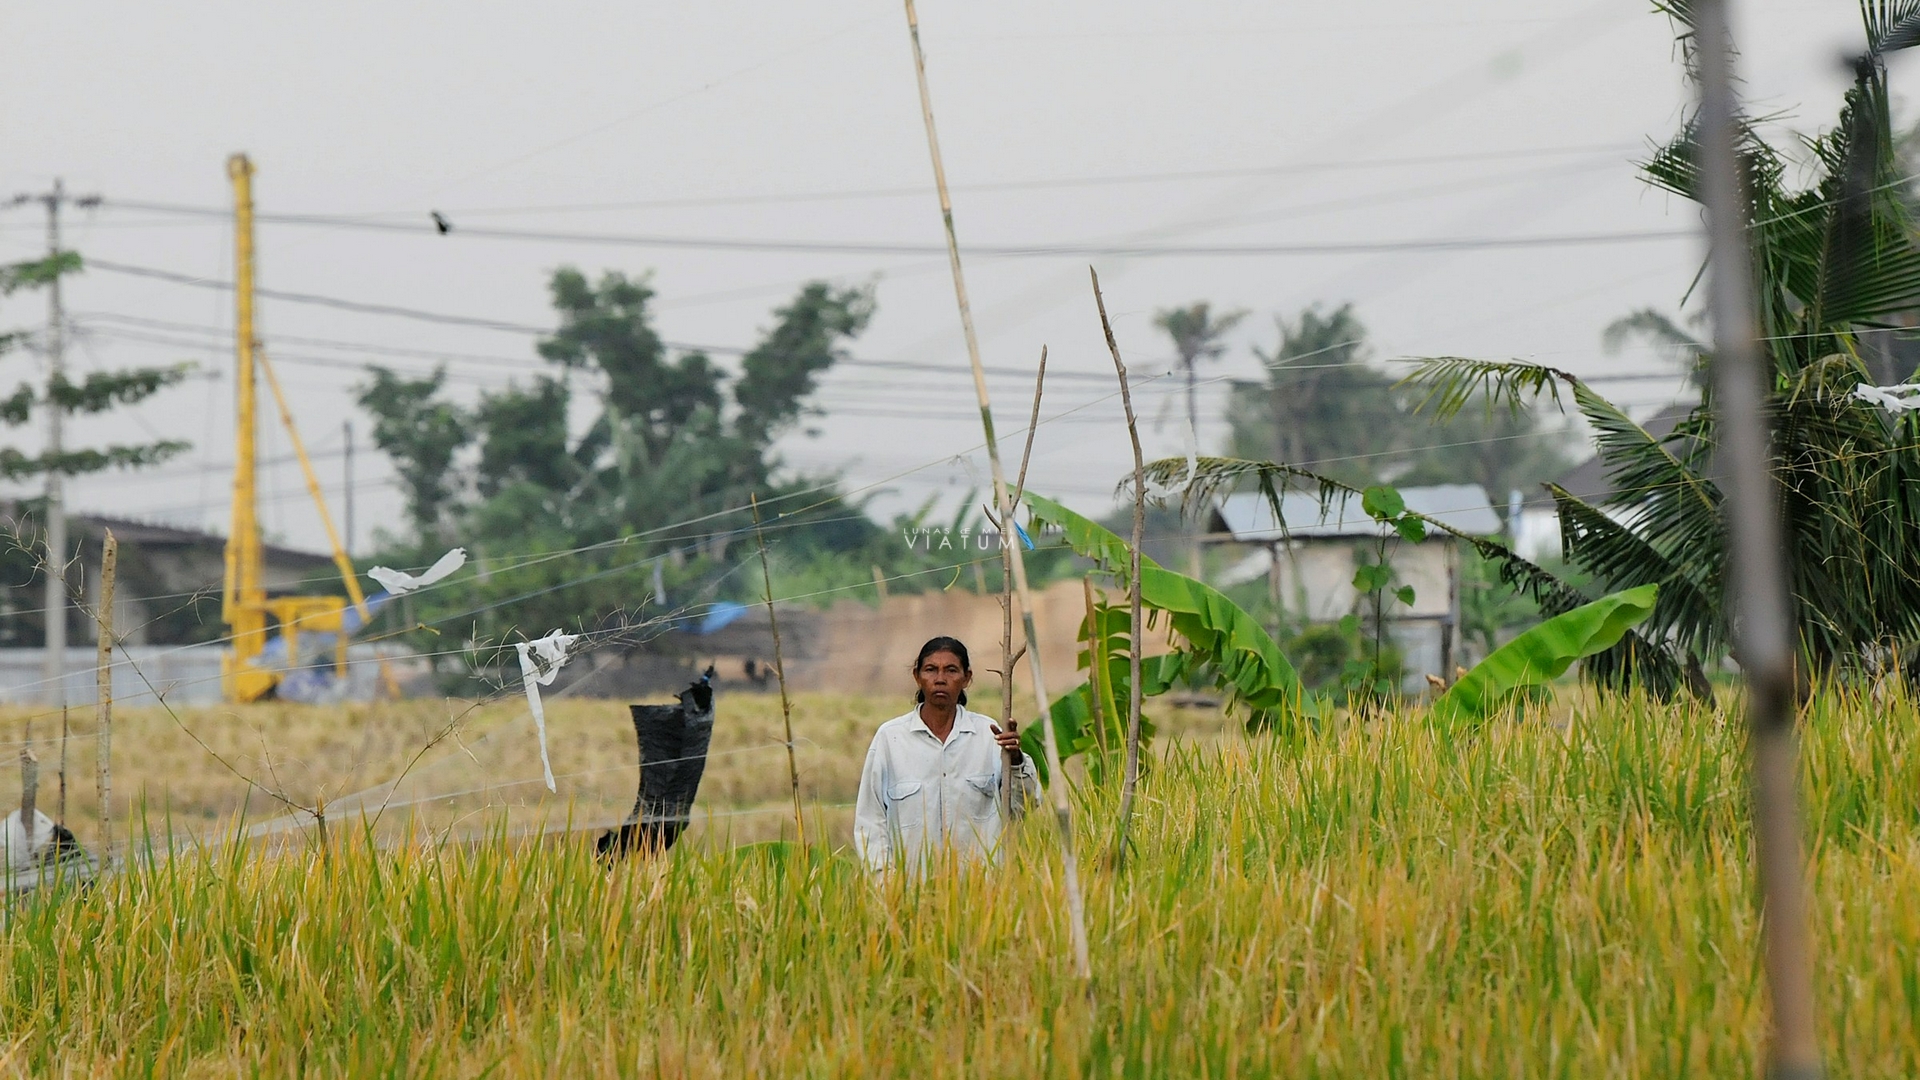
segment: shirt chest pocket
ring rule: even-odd
[[[925,828],[928,812],[929,791],[922,780],[908,780],[891,784],[887,790],[888,816],[892,825],[901,830]]]
[[[991,818],[997,815],[1001,776],[998,771],[966,776],[960,786],[964,812],[976,820]]]

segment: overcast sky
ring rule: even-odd
[[[252,156],[260,213],[346,215],[395,230],[267,223],[259,229],[261,287],[534,327],[551,325],[544,281],[557,265],[653,274],[661,332],[672,341],[735,349],[752,344],[773,310],[809,278],[875,285],[879,313],[853,355],[925,365],[924,373],[869,366],[836,369],[818,396],[825,415],[780,446],[792,470],[837,472],[881,514],[986,482],[951,284],[943,256],[484,238],[482,228],[636,237],[923,245],[942,241],[901,6],[888,0],[683,4],[13,3],[0,65],[0,196],[45,189],[56,176],[107,205],[67,215],[67,244],[94,260],[227,281],[232,265],[226,155]],[[1693,208],[1644,187],[1631,162],[1675,128],[1686,102],[1667,21],[1636,0],[1499,0],[1150,4],[924,0],[921,29],[962,245],[1260,247],[1657,233],[1696,226]],[[1539,359],[1586,374],[1653,374],[1606,388],[1644,412],[1673,399],[1682,385],[1654,354],[1602,354],[1600,329],[1638,306],[1675,310],[1701,256],[1695,238],[1657,238],[1493,249],[1241,254],[969,256],[967,273],[987,364],[1026,370],[1046,344],[1054,381],[1035,451],[1033,487],[1100,512],[1131,461],[1085,269],[1099,267],[1122,348],[1138,374],[1165,372],[1171,350],[1151,324],[1156,308],[1198,300],[1250,311],[1225,359],[1206,368],[1200,442],[1222,448],[1224,379],[1258,376],[1253,347],[1271,347],[1274,315],[1353,301],[1381,358],[1442,354]],[[74,444],[186,437],[196,448],[165,469],[76,481],[72,506],[224,531],[232,449],[232,298],[224,292],[95,268],[68,287],[77,370],[194,359],[209,376],[77,428]],[[349,395],[368,360],[422,373],[443,355],[462,399],[542,370],[529,333],[265,300],[260,323],[338,514],[343,421],[358,429],[357,547],[399,521],[400,499]],[[1837,57],[1859,40],[1857,8],[1832,0],[1737,4],[1749,105],[1798,130],[1830,123],[1845,85]],[[296,467],[282,461],[262,473],[262,523],[287,543],[324,546]],[[1171,378],[1140,394],[1150,455],[1181,450]],[[43,212],[27,205],[0,213],[0,259],[32,258],[45,244]],[[991,379],[1003,430],[1023,425],[1030,385]],[[0,327],[43,321],[44,298],[25,293],[0,304]],[[37,358],[15,353],[0,382],[29,377]],[[263,455],[281,459],[287,439],[264,421]],[[128,206],[142,203],[208,209],[202,216]],[[429,210],[455,225],[439,236]],[[36,449],[35,430],[8,437]]]

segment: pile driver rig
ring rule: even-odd
[[[370,618],[369,607],[352,564],[340,540],[319,483],[272,365],[261,345],[255,326],[255,257],[252,183],[255,168],[244,154],[234,154],[227,163],[234,196],[236,333],[236,449],[230,529],[226,546],[222,617],[228,628],[230,648],[222,657],[223,699],[234,704],[271,698],[287,675],[301,666],[300,636],[303,632],[331,634],[334,642],[334,675],[345,677],[349,639]],[[264,558],[257,515],[257,375],[264,375],[326,532],[346,595],[267,595]]]

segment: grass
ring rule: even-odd
[[[341,826],[330,849],[209,847],[100,882],[89,891],[10,907],[0,946],[0,1075],[838,1076],[1598,1076],[1756,1075],[1765,1022],[1739,729],[1720,715],[1639,701],[1578,701],[1551,722],[1503,723],[1454,741],[1405,716],[1289,738],[1210,737],[1165,749],[1144,786],[1133,869],[1117,881],[1096,857],[1111,828],[1115,791],[1078,791],[1096,979],[1091,1004],[1069,975],[1057,858],[1045,819],[1021,829],[1001,870],[945,868],[921,880],[872,883],[826,846],[688,844],[664,860],[599,868],[581,843],[515,840],[507,812],[485,814],[492,838],[445,844],[425,825],[400,845]],[[1914,1076],[1920,1061],[1920,817],[1913,705],[1822,698],[1808,715],[1805,776],[1821,1009],[1831,1076]],[[870,702],[861,725],[894,709]]]

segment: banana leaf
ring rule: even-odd
[[[1102,738],[1095,724],[1093,679],[1056,698],[1049,712],[1049,718],[1054,727],[1059,754],[1063,763],[1076,754],[1093,754],[1100,750]],[[1142,698],[1161,695],[1173,688],[1186,673],[1187,657],[1180,652],[1142,658]],[[1022,749],[1034,763],[1042,784],[1050,781],[1042,743],[1042,728],[1037,724],[1029,724],[1021,732]],[[1117,676],[1109,656],[1109,684],[1119,692],[1108,697],[1125,701],[1127,697],[1127,663],[1124,654],[1119,659]],[[1143,742],[1151,736],[1154,726],[1143,712],[1142,719]],[[1114,728],[1116,714],[1110,709],[1103,714],[1107,727]],[[1116,728],[1124,735],[1124,719]]]
[[[1443,724],[1482,720],[1528,688],[1542,686],[1563,674],[1575,661],[1605,651],[1619,642],[1632,627],[1652,614],[1659,586],[1652,583],[1608,595],[1538,624],[1491,653],[1431,704],[1430,716]]]
[[[1301,687],[1295,670],[1262,625],[1222,593],[1200,581],[1172,572],[1142,555],[1140,577],[1143,606],[1167,614],[1173,634],[1184,641],[1190,669],[1206,668],[1213,674],[1216,687],[1228,696],[1229,707],[1244,710],[1249,729],[1265,729],[1302,712]],[[1129,572],[1130,553],[1127,543],[1111,531],[1049,499],[1030,493],[1025,496],[1036,524],[1059,527],[1068,546],[1124,582]]]

